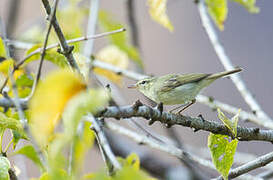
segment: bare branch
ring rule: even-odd
[[[102,33],[96,35],[90,36],[86,36],[73,39],[69,40],[66,41],[67,44],[79,42],[84,41],[91,39],[95,39],[110,35],[122,32],[123,32],[126,30],[123,28],[120,29],[108,32]],[[18,68],[28,59],[34,55],[40,53],[41,53],[42,49],[43,48],[39,48],[32,52],[19,62],[15,67]],[[58,47],[59,47],[60,44],[58,43],[54,43],[56,44],[52,44],[48,46],[47,46],[46,50],[52,49]],[[16,46],[19,41],[17,41],[14,43],[14,41],[10,41],[9,39],[8,43],[10,43],[16,47]],[[31,45],[32,44],[28,44],[27,47]],[[22,46],[20,46],[18,47],[22,48]],[[21,44],[20,44],[18,45],[23,45]],[[13,42],[14,44],[12,44]]]
[[[89,37],[91,35],[92,37],[95,33],[96,27],[98,15],[99,5],[99,0],[90,0],[89,15],[88,20],[87,31],[86,33]],[[85,45],[83,50],[83,54],[87,57],[90,57],[92,53],[94,41],[94,39],[91,39],[87,41],[86,40]]]
[[[13,78],[12,72],[10,72],[10,78],[12,86],[14,96],[13,103],[17,110],[19,115],[20,121],[32,144],[35,150],[39,156],[40,159],[44,167],[45,167],[46,161],[39,146],[36,142],[34,138],[33,138],[31,133],[29,129],[28,123],[23,111],[23,109],[20,103],[20,100],[18,94],[17,87]]]
[[[214,49],[219,59],[223,65],[226,70],[230,70],[234,69],[234,66],[233,66],[231,61],[227,54],[226,55],[225,50],[221,44],[218,37],[216,32],[209,18],[205,5],[204,0],[200,0],[197,4],[202,23],[205,30]],[[253,112],[256,112],[256,115],[261,118],[270,120],[270,118],[262,109],[251,93],[247,88],[245,84],[241,78],[239,74],[235,74],[231,76],[230,77],[240,93]]]
[[[73,68],[79,72],[80,72],[79,68],[76,62],[72,53],[73,49],[73,46],[69,46],[67,43],[63,33],[56,18],[56,17],[52,19],[52,24],[57,35],[59,39],[60,43],[61,46],[63,51],[62,53],[67,59],[72,68]],[[50,16],[51,12],[51,8],[49,3],[48,0],[42,0],[42,2],[46,11],[47,15]]]
[[[213,164],[209,161],[196,156],[182,150],[174,146],[169,145],[165,144],[162,144],[158,142],[154,141],[150,138],[149,137],[138,134],[128,129],[118,125],[109,121],[107,122],[105,122],[107,128],[111,129],[111,130],[120,134],[125,135],[131,138],[137,142],[143,144],[145,144],[153,148],[158,149],[162,151],[166,152],[180,159],[189,160],[193,161],[201,165],[215,170],[215,168]]]
[[[95,132],[97,141],[101,150],[103,156],[107,166],[109,170],[109,173],[112,174],[114,173],[113,170],[115,171],[121,169],[121,166],[114,155],[111,149],[107,139],[98,121],[93,116],[89,115],[83,118],[85,119],[85,120],[92,123],[92,129]],[[115,168],[113,169],[112,170],[112,165]]]
[[[273,152],[271,152],[267,154],[260,157],[243,165],[231,170],[229,173],[228,178],[234,178],[246,173],[250,171],[264,166],[273,161]],[[221,177],[216,178],[219,180],[220,180],[224,179]]]
[[[215,134],[221,134],[225,135],[232,136],[232,135],[226,126],[222,124],[212,121],[205,120],[205,119],[200,117],[196,118],[185,116],[164,112],[161,114],[159,110],[149,107],[138,102],[131,106],[115,107],[108,107],[103,111],[96,115],[96,117],[101,117],[110,118],[110,117],[118,119],[122,118],[141,117],[145,118],[145,119],[153,121],[153,122],[158,121],[169,126],[178,125],[188,127],[194,128],[194,131],[202,130],[214,133]],[[241,141],[253,141],[251,140],[264,141],[273,142],[273,130],[261,130],[258,128],[247,128],[238,126],[237,130],[238,132],[238,136],[237,138]]]
[[[51,31],[52,25],[52,23],[55,17],[58,4],[59,0],[55,0],[54,3],[53,7],[53,11],[51,13],[49,17],[49,25],[46,35],[44,43],[42,49],[42,51],[39,65],[36,79],[34,89],[35,87],[38,82],[40,78],[42,67],[44,59],[46,53],[46,49],[48,41],[49,36]]]

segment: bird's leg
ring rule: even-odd
[[[195,99],[193,100],[192,101],[192,102],[180,110],[177,114],[179,114],[192,105],[196,102],[196,99]]]

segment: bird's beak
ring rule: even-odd
[[[128,88],[131,89],[135,89],[137,87],[136,84],[132,84],[134,85],[129,85]]]

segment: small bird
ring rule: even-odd
[[[185,74],[168,74],[163,76],[157,77],[151,77],[143,79],[139,81],[133,85],[127,88],[135,88],[152,100],[159,104],[162,103],[165,105],[174,105],[181,104],[183,105],[188,104],[182,109],[177,113],[181,113],[184,110],[190,106],[195,103],[195,99],[202,89],[208,86],[217,79],[228,75],[242,71],[241,67],[230,71],[226,71],[212,74],[199,73]],[[175,110],[181,107],[180,105],[179,107],[172,110],[171,111]]]

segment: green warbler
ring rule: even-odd
[[[234,73],[240,72],[242,69],[237,67],[236,69],[213,74],[198,73],[186,74],[168,74],[163,76],[157,77],[151,77],[143,79],[139,81],[133,85],[127,88],[135,88],[149,98],[157,103],[162,103],[165,105],[172,105],[183,104],[181,105],[189,104],[177,113],[179,113],[191,105],[195,103],[195,98],[199,93],[202,89],[208,86],[217,79]],[[171,111],[176,109],[176,108]]]

